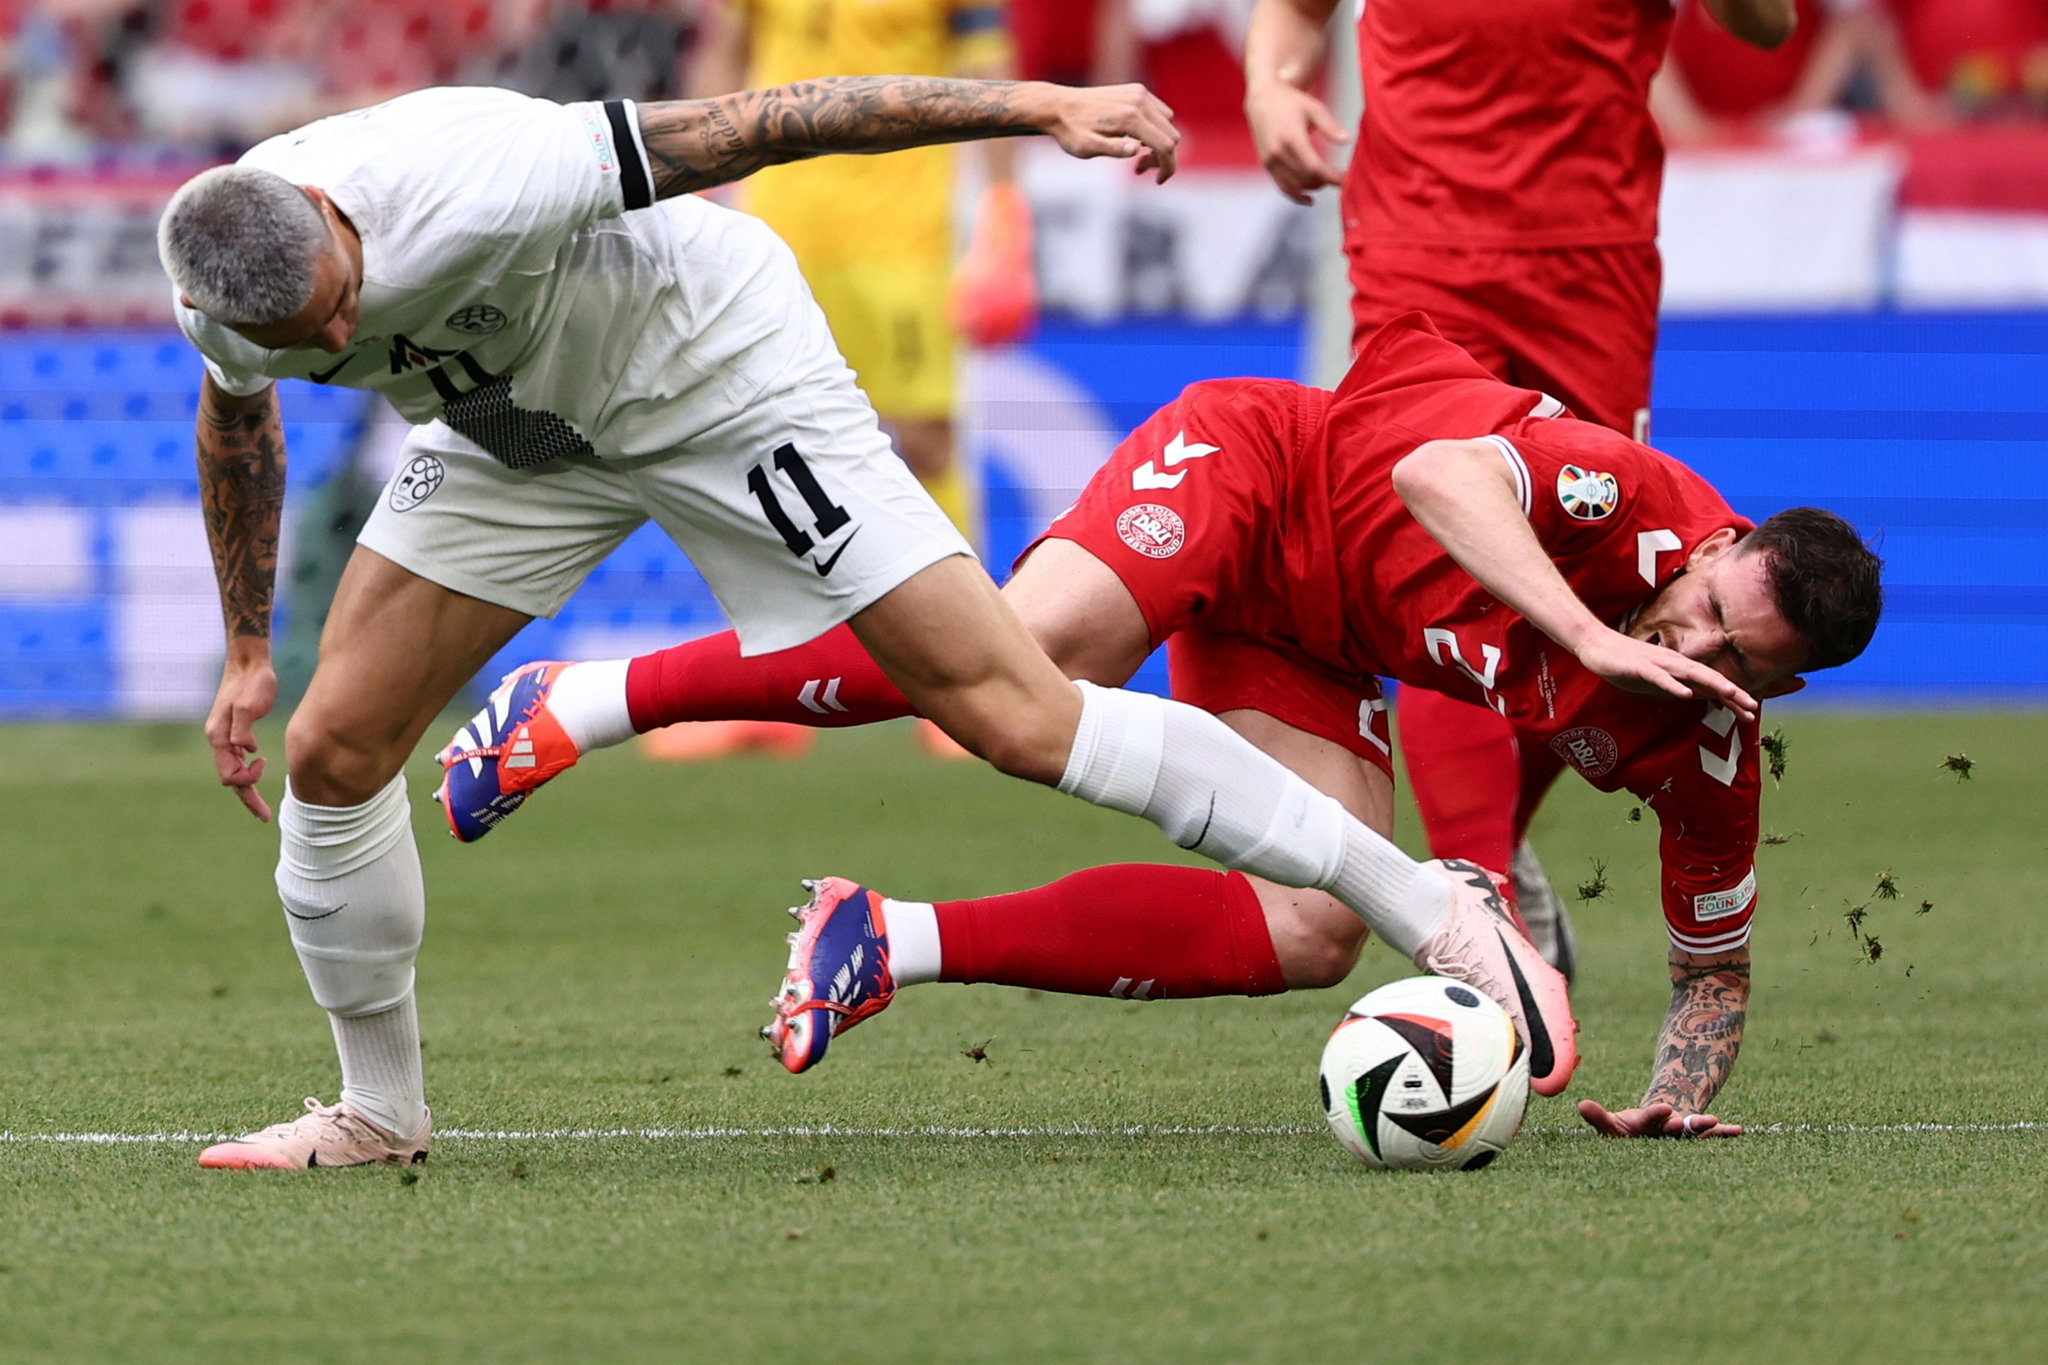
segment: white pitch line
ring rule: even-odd
[[[1062,1126],[971,1127],[941,1126],[882,1127],[794,1126],[753,1128],[725,1126],[633,1128],[487,1129],[453,1128],[435,1133],[437,1140],[462,1142],[577,1142],[619,1140],[702,1142],[720,1140],[812,1138],[976,1140],[980,1139],[1143,1138],[1206,1136],[1292,1137],[1321,1133],[1322,1125],[1146,1125],[1100,1126],[1078,1124]],[[2023,1121],[1999,1124],[1921,1122],[1896,1124],[1746,1124],[1747,1135],[1846,1135],[1985,1134],[2048,1131],[2048,1121]],[[208,1143],[225,1140],[234,1134],[171,1131],[139,1134],[102,1132],[0,1133],[0,1145],[168,1145]],[[1534,1127],[1524,1131],[1545,1136],[1595,1137],[1589,1127]]]

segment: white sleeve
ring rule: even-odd
[[[217,353],[231,348],[223,343],[233,335],[216,322],[195,310],[187,308],[174,298],[173,311],[181,331],[200,354],[208,374],[219,388],[235,397],[253,397],[275,382],[272,378],[253,369],[246,369],[218,357]],[[244,347],[254,350],[248,343],[242,343]]]
[[[595,221],[652,204],[651,171],[639,133],[635,105],[624,100],[557,105],[544,100],[526,99],[490,120],[488,129],[461,129],[465,150],[452,158],[451,167],[471,183],[480,206],[522,235],[572,232]]]
[[[652,178],[632,102],[620,100],[562,105],[501,89],[465,87],[422,90],[352,114],[330,118],[262,144],[242,159],[299,183],[320,186],[381,249],[377,272],[388,285],[425,288],[454,268],[489,273],[546,269],[563,240],[591,223],[653,203]]]

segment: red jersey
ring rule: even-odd
[[[1499,448],[1536,535],[1570,586],[1601,620],[1617,626],[1679,573],[1693,547],[1721,528],[1751,529],[1707,483],[1676,460],[1570,414],[1551,396],[1504,384],[1411,312],[1372,336],[1335,394],[1280,381],[1231,380],[1197,383],[1135,431],[1048,535],[1082,543],[1131,589],[1157,641],[1203,646],[1183,699],[1215,709],[1257,708],[1379,763],[1387,754],[1374,674],[1482,703],[1509,717],[1525,744],[1543,744],[1600,789],[1633,791],[1662,822],[1663,906],[1673,942],[1689,952],[1719,952],[1745,944],[1754,903],[1759,792],[1758,726],[1713,703],[1628,694],[1607,683],[1479,585],[1420,525],[1393,489],[1392,466],[1430,439],[1485,439]],[[1222,656],[1250,648],[1270,656],[1249,670]],[[1175,696],[1184,696],[1176,657]]]
[[[1324,438],[1303,463],[1299,523],[1310,540],[1297,590],[1295,624],[1313,629],[1300,607],[1318,593],[1338,603],[1346,661],[1402,681],[1490,705],[1513,721],[1523,743],[1543,743],[1601,790],[1629,789],[1657,813],[1663,830],[1664,906],[1675,942],[1692,952],[1718,951],[1747,940],[1758,816],[1758,727],[1713,704],[1630,694],[1600,679],[1513,610],[1494,600],[1419,524],[1393,490],[1392,465],[1429,439],[1484,437],[1500,448],[1538,539],[1578,597],[1602,620],[1617,627],[1680,570],[1695,545],[1722,528],[1752,529],[1709,484],[1677,461],[1601,426],[1571,418],[1554,398],[1505,385],[1411,314],[1374,335],[1330,404]],[[1312,515],[1318,500],[1328,508],[1327,519]]]
[[[1673,16],[1667,0],[1365,0],[1357,30],[1365,105],[1355,154],[1342,193],[1347,240],[1378,244],[1549,247],[1611,245],[1654,242],[1663,162],[1663,144],[1648,110],[1648,86],[1662,59]]]

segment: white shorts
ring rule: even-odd
[[[651,517],[693,561],[737,630],[744,655],[794,648],[839,625],[930,564],[974,552],[894,453],[869,404],[847,375],[847,381],[762,396],[739,415],[670,453],[617,460],[570,458],[527,471],[512,471],[439,420],[416,428],[358,543],[438,585],[533,616],[553,616],[599,562]]]

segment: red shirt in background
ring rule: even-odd
[[[295,59],[306,54],[318,16],[318,6],[308,0],[179,0],[167,7],[159,40],[226,62],[275,58]]]
[[[2048,0],[1887,0],[1899,22],[1902,40],[1915,75],[1925,89],[1948,94],[1967,105],[1991,102],[2022,89],[2038,98],[2048,91],[2037,87],[2048,80]],[[2036,74],[2028,70],[2035,63],[2045,68]]]
[[[1649,82],[1661,63],[1673,15],[1666,0],[1372,0],[1364,6],[1358,37],[1365,103],[1358,145],[1343,192],[1347,237],[1375,244],[1559,247],[1653,242],[1664,150],[1647,105]]]
[[[453,82],[468,62],[490,54],[494,33],[494,15],[491,0],[348,0],[324,35],[319,57],[325,88],[334,93],[359,91],[380,94]]]
[[[1070,84],[1087,84],[1092,70],[1098,11],[1097,0],[1010,0],[1005,7],[1006,19],[1013,41],[1019,78]]]

